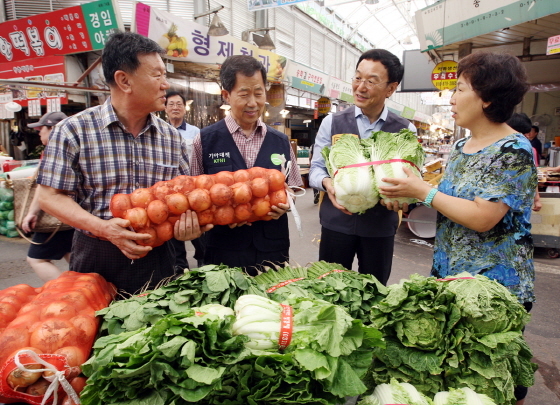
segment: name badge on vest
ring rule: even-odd
[[[359,139],[360,139],[359,135],[355,134],[334,134],[336,135],[332,135],[331,140],[331,144],[333,145],[344,135],[350,135],[355,137]]]
[[[213,163],[225,163],[229,161],[230,159],[230,152],[219,152],[215,153],[208,153],[209,159],[211,159]]]

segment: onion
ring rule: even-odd
[[[175,223],[180,219],[180,215],[176,216],[170,216],[168,217],[168,221],[174,228]]]
[[[43,396],[46,392],[51,383],[51,382],[43,378],[39,378],[37,381],[27,387],[26,391],[25,389],[26,394],[36,396]],[[39,373],[34,373],[37,374],[41,374]]]
[[[279,203],[286,204],[287,202],[287,195],[285,189],[279,189],[281,190],[273,191],[270,195],[270,202],[271,206],[278,206]]]
[[[54,354],[63,355],[66,359],[68,366],[73,367],[80,366],[87,361],[87,357],[85,353],[80,347],[76,346],[65,346],[55,351]]]
[[[194,210],[198,212],[206,210],[211,207],[212,203],[209,191],[205,189],[197,188],[188,194],[187,196],[189,204],[192,210]]]
[[[214,222],[214,213],[212,209],[208,209],[203,211],[197,212],[198,222],[199,222],[199,226],[203,226],[209,224],[213,224]]]
[[[271,191],[276,191],[281,190],[285,188],[285,175],[278,170],[274,169],[268,169],[267,172],[266,178],[268,179],[269,183],[269,187]]]
[[[172,185],[172,189],[176,192],[186,194],[190,192],[196,188],[195,182],[193,176],[180,175],[171,180]]]
[[[76,328],[77,332],[76,334],[84,341],[93,340],[97,334],[98,330],[98,322],[94,315],[89,315],[85,313],[80,314],[70,319],[71,324]]]
[[[166,202],[169,209],[170,214],[179,215],[185,212],[190,208],[189,206],[187,197],[181,193],[174,193],[166,196]]]
[[[146,227],[148,225],[149,221],[147,213],[145,209],[140,207],[136,207],[126,211],[125,215],[125,219],[130,220],[130,226],[135,230]]]
[[[76,338],[76,331],[73,325],[67,320],[52,318],[45,321],[31,333],[30,340],[30,345],[39,349],[46,353],[52,353],[58,349],[65,346],[74,345]]]
[[[150,202],[154,200],[155,198],[151,191],[147,188],[139,188],[135,190],[130,194],[130,200],[134,208],[135,207],[146,208]]]
[[[16,318],[18,311],[19,308],[15,308],[14,305],[11,304],[7,302],[0,302],[0,327],[6,327],[10,322]]]
[[[174,235],[174,223],[168,222],[170,221],[166,221],[161,224],[154,226],[156,233],[158,239],[165,242],[166,241],[171,239]],[[181,217],[176,217],[179,218]]]
[[[156,224],[160,224],[166,220],[169,214],[169,209],[166,203],[160,200],[153,200],[148,206],[146,210],[148,217],[152,223]]]
[[[251,190],[254,197],[265,197],[268,193],[269,189],[268,182],[266,179],[259,177],[255,178],[251,181]]]
[[[248,170],[238,170],[234,172],[233,171],[233,176],[235,183],[240,182],[244,182],[249,181],[251,180],[251,176]]]
[[[40,378],[42,374],[38,372],[34,372],[26,371],[15,368],[8,375],[6,379],[7,382],[10,387],[15,390],[22,387],[27,387],[36,382]],[[40,364],[25,364],[24,367],[29,370],[40,369],[44,367]]]
[[[233,199],[235,204],[241,204],[250,202],[252,197],[252,193],[251,188],[248,184],[243,182],[239,182],[231,186],[233,193]]]
[[[230,224],[234,222],[235,214],[234,208],[229,205],[225,205],[217,208],[214,214],[214,224],[221,225],[226,225]]]
[[[253,167],[249,169],[248,170],[248,171],[252,179],[261,178],[265,178],[267,173],[267,169],[262,167],[256,166]]]
[[[214,180],[212,176],[210,175],[203,174],[195,177],[195,182],[196,188],[206,189],[209,190],[214,184]]]
[[[132,208],[132,204],[130,198],[128,194],[114,194],[110,201],[110,210],[113,216],[120,218],[124,218],[124,215],[127,210]]]
[[[69,319],[73,317],[77,314],[75,307],[71,304],[65,301],[53,301],[47,305],[41,310],[40,319],[43,320],[48,318]]]
[[[150,234],[150,239],[136,240],[136,243],[142,246],[150,246],[154,247],[158,240],[156,231],[152,226],[143,228],[137,230],[137,233],[142,234]]]
[[[15,350],[30,346],[38,347],[30,344],[29,334],[26,327],[22,327],[20,328],[6,328],[0,336],[0,364],[3,365],[7,355],[15,351]]]
[[[235,181],[232,173],[228,171],[222,171],[213,175],[215,183],[221,183],[226,185],[229,186],[233,185]]]
[[[270,203],[267,198],[268,197],[256,197],[258,198],[253,198],[252,203],[252,210],[255,216],[260,217],[264,216],[270,212]]]
[[[236,222],[238,223],[247,221],[252,215],[251,203],[242,203],[244,204],[239,204],[234,208]]]
[[[233,193],[232,189],[228,186],[222,183],[216,183],[210,188],[209,192],[212,203],[218,206],[222,206],[228,203],[232,197]]]
[[[152,192],[156,199],[163,201],[165,201],[165,197],[170,194],[174,192],[173,187],[172,189],[173,185],[170,181],[160,181],[156,183],[151,187]]]

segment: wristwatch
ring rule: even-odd
[[[429,208],[433,208],[431,204],[434,198],[438,191],[436,188],[432,188],[426,197],[422,204]]]

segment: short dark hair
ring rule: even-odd
[[[220,79],[222,88],[230,93],[236,85],[236,76],[238,72],[248,77],[253,76],[256,72],[260,72],[262,76],[265,86],[267,82],[267,74],[264,65],[256,59],[248,55],[236,55],[227,57],[222,65],[220,71]]]
[[[503,53],[495,53],[477,52],[468,55],[459,61],[457,73],[458,77],[462,75],[469,80],[473,89],[483,101],[490,104],[483,111],[485,115],[491,122],[504,123],[512,116],[515,106],[521,102],[529,87],[526,70],[517,57]]]
[[[183,95],[183,94],[177,91],[168,91],[166,95],[165,106],[167,106],[167,103],[168,99],[174,96],[180,96],[181,100],[182,99],[184,105],[186,103],[186,99]]]
[[[394,82],[401,83],[404,73],[404,67],[401,63],[397,56],[386,50],[382,49],[372,49],[363,53],[360,57],[358,61],[356,67],[356,71],[361,61],[365,59],[375,61],[382,63],[387,70],[390,83]]]
[[[525,134],[531,131],[531,121],[529,117],[524,113],[513,113],[510,119],[506,121],[509,126],[521,134]]]
[[[128,32],[118,32],[111,35],[106,43],[102,53],[102,64],[105,81],[110,85],[116,85],[114,77],[115,73],[120,70],[130,73],[134,73],[141,64],[137,56],[155,53],[164,55],[165,51],[154,41],[139,34]]]
[[[535,125],[532,125],[531,128],[533,128],[538,135],[539,132],[539,127]]]

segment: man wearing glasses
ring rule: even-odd
[[[318,259],[340,264],[351,270],[354,256],[358,257],[359,272],[374,275],[381,283],[386,284],[391,272],[394,238],[398,224],[398,216],[396,212],[388,212],[380,203],[363,214],[352,214],[337,202],[333,185],[321,153],[323,147],[332,145],[332,137],[337,134],[349,133],[356,134],[363,138],[367,138],[375,131],[397,132],[405,127],[416,133],[416,127],[409,121],[389,111],[384,101],[395,92],[403,76],[404,68],[397,57],[388,51],[380,49],[372,49],[360,55],[352,82],[353,95],[355,106],[328,116],[322,121],[313,148],[313,156],[310,169],[310,186],[328,193],[328,198],[324,198],[320,208],[321,236]]]
[[[173,127],[177,129],[180,134],[186,141],[189,160],[189,167],[192,161],[193,140],[200,132],[199,128],[186,122],[185,118],[187,110],[186,99],[182,94],[176,91],[169,91],[166,96],[165,106],[165,110],[168,121]],[[170,240],[175,252],[175,267],[177,271],[182,271],[189,267],[187,257],[185,242],[173,238]],[[195,249],[194,259],[197,261],[197,267],[203,266],[204,248],[204,237],[202,236],[191,241],[192,244]]]

